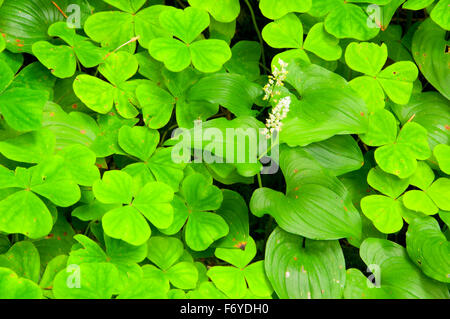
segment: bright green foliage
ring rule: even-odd
[[[33,44],[32,49],[33,53],[40,61],[44,65],[49,68],[56,77],[63,78],[71,77],[75,74],[77,58],[83,66],[88,68],[95,67],[103,61],[106,52],[97,47],[85,37],[77,35],[74,29],[68,28],[66,23],[62,22],[57,22],[49,27],[48,34],[53,37],[58,37],[64,40],[70,46],[55,46],[46,41],[39,41]]]
[[[446,283],[450,282],[450,264],[448,258],[450,251],[450,246],[444,234],[442,233],[438,224],[434,219],[429,217],[427,218],[415,219],[410,225],[406,235],[407,243],[407,250],[410,257],[424,272],[428,276],[432,278]]]
[[[378,289],[363,275],[356,269],[350,269],[347,273],[347,279],[351,283],[346,286],[344,294],[346,298],[363,298],[374,299],[383,298],[406,299],[448,299],[449,295],[448,291],[444,285],[425,276],[413,263],[408,256],[405,248],[393,242],[382,239],[369,238],[365,240],[361,246],[360,253],[361,257],[370,270],[374,273],[375,284]]]
[[[361,43],[351,42],[346,50],[345,57],[347,65],[352,69],[358,72],[366,74],[362,79],[356,78],[352,81],[364,81],[364,87],[357,84],[353,87],[358,91],[370,90],[371,94],[363,93],[366,101],[370,101],[373,95],[382,95],[380,90],[384,90],[385,94],[395,103],[400,104],[407,104],[413,89],[413,83],[419,74],[414,63],[407,61],[398,62],[382,70],[388,56],[387,47],[384,43],[380,46],[373,43]],[[369,111],[373,112],[384,107],[384,101],[374,105],[375,106]],[[380,100],[384,100],[384,96]]]
[[[109,211],[102,217],[102,222],[105,233],[112,238],[121,239],[133,245],[141,245],[150,238],[151,231],[146,219],[150,221],[154,226],[164,229],[171,225],[173,218],[173,209],[170,203],[173,198],[173,191],[168,185],[158,182],[150,182],[144,185],[135,196],[132,191],[132,178],[126,173],[122,171],[109,171],[104,174],[103,179],[95,182],[93,186],[93,192],[98,201],[105,204],[126,204]]]
[[[277,294],[282,298],[308,299],[315,298],[341,298],[345,284],[345,260],[341,249],[337,241],[319,241],[309,240],[286,232],[278,227],[271,235],[267,244],[265,268],[269,278],[272,283]],[[300,284],[303,282],[307,284]]]
[[[449,0],[77,0],[0,0],[0,299],[186,299],[237,299],[449,299],[450,151]]]
[[[290,13],[277,20],[266,25],[262,32],[263,39],[272,47],[277,48],[285,48],[296,49],[290,52],[297,52],[304,49],[308,51],[312,52],[324,60],[331,61],[339,59],[342,53],[342,48],[338,45],[339,40],[325,31],[323,23],[318,23],[313,26],[303,44],[303,26],[299,18],[294,13]]]
[[[228,61],[231,57],[231,51],[226,42],[222,40],[212,39],[195,41],[200,35],[210,24],[210,19],[207,13],[202,10],[191,7],[182,10],[170,10],[162,13],[159,18],[162,27],[168,32],[179,39],[169,38],[158,38],[151,41],[149,47],[150,54],[157,60],[162,61],[169,70],[175,72],[179,72],[185,69],[192,63],[196,69],[206,73],[215,72],[221,69],[224,63]]]

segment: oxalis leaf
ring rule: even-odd
[[[417,160],[426,160],[432,155],[428,144],[427,131],[420,125],[414,122],[409,122],[405,124],[397,135],[397,126],[395,118],[389,111],[383,110],[379,110],[369,119],[369,130],[367,134],[361,136],[361,139],[368,145],[381,147],[377,148],[375,152],[375,159],[378,164],[384,171],[402,178],[406,178],[412,175],[415,171],[417,167]]]
[[[251,212],[259,217],[268,214],[272,215],[283,230],[309,238],[319,240],[330,240],[349,237],[356,239],[361,238],[361,217],[353,205],[347,190],[335,177],[328,173],[304,151],[298,148],[293,149],[285,148],[280,155],[280,166],[285,177],[287,186],[285,194],[266,188],[257,189],[252,196],[250,203]]]
[[[47,198],[55,204],[59,206],[66,207],[73,205],[81,198],[80,190],[65,166],[63,158],[59,156],[55,156],[27,170],[19,167],[16,169],[15,176],[10,176],[9,181],[11,185],[2,185],[2,188],[9,187],[17,187],[16,191],[1,201],[0,206],[1,215],[0,222],[0,229],[5,232],[12,233],[21,233],[31,238],[37,238],[47,235],[51,230],[53,223],[52,217],[47,207],[37,194]]]
[[[30,280],[23,278],[19,278],[15,272],[10,269],[6,268],[0,267],[0,299],[42,299],[42,291],[39,286]]]
[[[327,61],[331,61],[339,59],[342,53],[342,48],[338,45],[339,40],[325,31],[323,23],[317,23],[309,31],[304,43],[303,42],[303,26],[299,18],[294,13],[290,13],[274,21],[265,26],[261,33],[264,39],[271,47],[278,48],[289,48],[299,50],[305,50],[310,51]]]
[[[122,171],[109,171],[104,174],[103,179],[95,182],[93,186],[93,190],[94,194],[99,201],[105,204],[126,204],[123,206],[110,210],[103,216],[102,220],[103,228],[106,234],[112,238],[121,239],[128,243],[138,246],[147,241],[150,236],[151,232],[147,219],[158,228],[165,228],[169,227],[173,220],[173,209],[170,203],[173,199],[174,194],[172,189],[164,183],[156,182],[148,182],[135,196],[131,190],[132,178],[128,174]]]
[[[150,6],[138,11],[143,4],[143,2],[136,5],[131,5],[128,3],[120,3],[114,0],[114,4],[110,1],[112,5],[120,8],[124,8],[128,12],[114,11],[103,11],[90,16],[85,23],[85,32],[94,41],[101,43],[102,47],[106,47],[111,51],[117,49],[122,45],[132,41],[119,49],[122,51],[134,52],[136,48],[136,44],[135,40],[139,40],[140,45],[147,48],[150,41],[155,38],[171,36],[171,34],[162,28],[158,19],[161,13],[172,8],[168,6],[158,5]]]
[[[164,63],[167,69],[174,72],[179,72],[185,69],[192,63],[196,69],[202,72],[209,73],[218,71],[222,68],[223,64],[231,58],[231,51],[226,41],[214,39],[202,40],[193,41],[210,25],[210,20],[208,14],[203,10],[192,7],[189,7],[183,10],[179,9],[166,11],[161,14],[159,19],[162,26],[170,33],[179,39],[165,37],[153,39],[149,45],[149,52],[155,59]]]
[[[164,278],[174,286],[181,289],[192,289],[196,287],[198,279],[198,271],[193,262],[189,262],[180,260],[183,253],[183,245],[181,241],[176,238],[155,236],[148,241],[148,253],[147,257],[161,269],[161,273]]]
[[[136,80],[126,81],[130,78],[138,71],[138,62],[134,56],[126,52],[118,52],[110,55],[103,64],[99,65],[99,70],[110,83],[104,81],[90,75],[84,74],[78,75],[75,80],[73,86],[74,92],[86,106],[99,113],[104,114],[110,112],[114,105],[118,113],[123,117],[128,119],[133,118],[138,114],[136,107],[137,103],[135,95],[135,91],[137,86],[142,83],[142,80]]]
[[[354,70],[366,74],[363,78],[370,89],[375,92],[382,88],[387,95],[394,103],[401,104],[407,104],[411,95],[413,87],[413,82],[417,79],[418,73],[417,67],[411,62],[407,61],[403,61],[395,63],[382,70],[388,56],[387,47],[384,43],[380,46],[373,43],[359,43],[353,42],[348,45],[345,55],[345,59],[348,66]],[[384,103],[380,102],[379,104],[372,107],[371,112],[384,107]],[[363,91],[367,88],[357,86],[353,87]],[[358,77],[354,81],[361,81]]]
[[[216,20],[220,22],[227,23],[231,22],[237,18],[240,12],[240,7],[239,0],[189,0],[189,4],[193,7],[200,8],[205,10],[209,12],[214,18]]]
[[[110,299],[112,296],[118,281],[118,272],[115,266],[110,263],[84,263],[80,265],[75,265],[69,268],[69,267],[59,272],[55,277],[53,291],[55,297],[59,299]]]
[[[56,46],[46,41],[39,41],[33,44],[32,49],[33,53],[43,65],[50,69],[53,75],[60,78],[68,78],[74,75],[76,68],[77,58],[84,67],[89,68],[96,66],[102,62],[107,52],[97,47],[85,37],[77,35],[74,29],[68,27],[66,22],[58,22],[49,26],[48,33],[50,36],[62,38],[69,46],[64,45]]]

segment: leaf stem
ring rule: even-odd
[[[262,38],[261,33],[257,24],[257,23],[254,11],[251,5],[248,0],[244,0],[250,12],[252,19],[253,24],[259,40],[261,49],[262,58],[262,62],[265,67],[266,65],[265,52],[264,47],[264,43]],[[264,68],[266,72],[266,70],[268,68]]]
[[[258,172],[257,176],[258,182],[259,187],[262,188],[263,188],[261,176],[262,175]]]
[[[176,1],[183,9],[187,7],[180,1],[182,0],[176,0]]]

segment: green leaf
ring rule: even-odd
[[[146,220],[141,213],[131,206],[124,206],[112,210],[108,212],[103,216],[102,221],[103,229],[107,235],[113,238],[120,239],[132,245],[137,246],[144,244],[149,239],[151,232],[150,228]]]
[[[23,278],[19,278],[16,273],[10,269],[6,268],[0,268],[0,299],[42,299],[42,292],[39,286],[30,280]]]
[[[303,238],[286,232],[277,227],[272,233],[267,241],[265,259],[265,268],[268,278],[279,298],[286,299],[306,299],[331,298],[336,299],[342,297],[345,284],[345,262],[343,253],[338,241],[316,241]]]
[[[15,272],[19,276],[28,279],[37,283],[39,279],[40,275],[40,260],[39,253],[35,246],[31,242],[27,241],[22,241],[15,244],[4,254],[0,256],[0,267],[4,267],[9,268]]]
[[[385,196],[379,195],[371,195],[364,197],[361,201],[361,208],[366,217],[370,219],[373,223],[376,228],[383,233],[389,234],[390,233],[394,233],[398,231],[402,228],[403,224],[402,211],[402,204],[397,200]]]
[[[306,152],[319,162],[322,167],[325,167],[336,176],[339,176],[352,171],[358,170],[364,163],[363,155],[356,141],[350,135],[338,135],[321,142],[311,144],[303,148]]]
[[[104,0],[104,2],[105,2],[121,10],[121,11],[125,11],[130,13],[134,13],[140,9],[144,4],[147,1],[143,0]]]
[[[96,157],[95,153],[85,146],[77,144],[68,147],[58,153],[60,155],[64,158],[65,163],[70,167],[70,173],[73,179],[77,184],[85,186],[92,186],[96,180],[100,179],[100,175],[98,167],[96,165]]]
[[[430,15],[431,19],[441,27],[446,30],[450,30],[450,18],[448,17],[449,13],[449,8],[450,2],[447,0],[440,0],[434,7]]]
[[[101,74],[111,83],[116,86],[120,86],[130,78],[137,72],[138,68],[138,62],[134,55],[121,51],[119,52],[110,54],[105,61],[105,63],[101,64],[98,69]]]
[[[186,244],[192,249],[196,251],[202,251],[208,248],[216,240],[227,235],[229,231],[229,227],[222,217],[216,214],[208,212],[193,211],[190,213],[186,228]]]
[[[401,179],[391,174],[386,173],[378,167],[373,167],[369,172],[367,179],[369,185],[383,194],[388,196],[394,199],[398,198],[408,187],[411,182],[407,179]]]
[[[248,286],[250,290],[254,295],[262,297],[267,296],[271,296],[273,292],[273,289],[266,275],[265,270],[265,264],[263,260],[253,263],[244,269],[244,273]]]
[[[167,275],[172,285],[178,288],[183,289],[193,289],[197,286],[198,278],[198,271],[194,264],[190,262],[180,262],[171,267],[167,272]]]
[[[195,68],[202,72],[207,73],[211,73],[219,71],[226,62],[231,58],[232,54],[231,50],[226,42],[222,40],[212,39],[208,39],[194,42],[190,47],[190,51],[192,59],[192,63]]]
[[[119,137],[118,135],[119,143],[120,147],[127,153],[136,157],[143,161],[147,161],[150,157],[155,151],[159,142],[160,137],[158,131],[149,129],[145,127],[135,126],[136,127],[123,126],[119,131]]]
[[[299,148],[291,149],[286,148],[280,154],[280,165],[286,180],[286,194],[267,188],[259,188],[254,192],[250,201],[250,209],[253,214],[260,217],[266,214],[272,215],[283,230],[313,239],[324,240],[330,240],[349,237],[354,238],[361,238],[361,222],[360,215],[353,206],[349,193],[338,179],[325,171],[304,151]]]
[[[192,7],[204,9],[210,13],[214,19],[220,22],[227,23],[234,21],[238,16],[240,12],[240,7],[239,0],[189,0],[189,3]]]
[[[433,170],[425,163],[427,162],[419,161],[418,164],[417,168],[414,174],[408,179],[410,184],[415,186],[421,189],[421,190],[425,190],[431,185],[435,178],[435,176]]]
[[[14,79],[14,74],[10,67],[6,62],[0,60],[0,69],[1,73],[0,80],[0,93],[4,91],[11,83]]]
[[[450,196],[450,178],[438,178],[426,191],[426,193],[441,210],[450,211],[450,204],[448,200]]]
[[[246,77],[248,80],[253,81],[257,79],[260,75],[260,69],[259,62],[261,58],[261,48],[259,43],[254,41],[240,41],[235,44],[231,50],[232,52],[232,57],[224,66],[228,72],[233,73],[240,74]]]
[[[106,114],[112,109],[114,97],[113,98],[114,87],[108,83],[95,77],[86,74],[82,74],[77,76],[73,84],[73,88],[75,93],[80,99],[84,104],[97,113]]]
[[[101,202],[107,204],[116,204],[114,203],[130,204],[132,200],[131,185],[132,179],[127,173],[120,171],[114,170],[116,171],[108,171],[104,173],[102,180],[98,180],[94,183],[93,187],[93,191],[96,198]]]
[[[438,223],[435,219],[427,217],[428,218],[415,219],[410,225],[406,234],[406,245],[407,251],[410,257],[422,270],[426,275],[436,280],[447,283],[450,283],[450,264],[448,258],[447,258],[450,252],[450,247],[446,237],[441,231]]]
[[[294,60],[289,63],[286,82],[293,86],[301,97],[300,101],[296,96],[291,95],[292,102],[287,118],[283,120],[283,128],[280,134],[280,142],[284,142],[291,146],[304,146],[314,142],[325,140],[335,135],[362,133],[367,132],[367,109],[362,99],[350,88],[342,77],[319,66],[299,60]],[[328,96],[324,100],[323,96]]]
[[[403,202],[406,208],[414,211],[423,213],[427,215],[433,215],[438,213],[438,209],[429,196],[425,192],[418,190],[412,190],[405,193],[403,197]]]
[[[42,40],[49,40],[50,38],[47,32],[48,26],[57,21],[63,21],[64,17],[51,2],[44,2],[40,1],[31,3],[25,0],[6,0],[0,8],[0,30],[6,35],[5,39],[6,41],[7,49],[13,52],[25,52],[32,53],[31,47],[33,43]],[[66,1],[60,1],[59,4],[62,7],[68,3]]]
[[[81,196],[80,190],[69,171],[63,158],[59,156],[54,156],[31,168],[30,167],[31,177],[28,188],[34,192],[49,199],[51,201],[57,206],[68,207],[78,202]]]
[[[191,61],[191,52],[189,48],[183,43],[175,39],[171,38],[158,38],[152,40],[149,45],[149,51],[152,57],[159,61],[164,62],[165,67],[169,70],[173,72],[179,72],[185,69],[190,65]]]
[[[369,19],[367,13],[360,7],[351,3],[340,3],[335,5],[335,6],[327,16],[324,22],[326,31],[339,39],[346,38],[353,38],[361,41],[365,41],[375,37],[378,33],[380,29],[370,27],[367,22]]]
[[[41,90],[36,90],[25,88],[11,88],[4,92],[0,96],[0,113],[2,114],[9,126],[18,131],[27,131],[36,130],[40,128],[42,124],[42,117],[44,105],[48,99],[48,92]]]
[[[445,173],[449,175],[450,175],[450,146],[445,144],[439,144],[433,149],[433,153],[439,164],[440,169]]]
[[[223,200],[223,196],[221,190],[212,184],[212,181],[208,181],[204,176],[199,173],[195,173],[185,178],[183,182],[182,189],[181,191],[187,203],[188,208],[192,210],[201,210],[199,211],[215,210],[219,208]]]
[[[0,38],[0,53],[4,50],[6,46],[6,42],[3,36],[1,37]]]
[[[428,133],[428,140],[429,144],[432,149],[439,144],[448,144],[450,140],[446,127],[450,120],[450,111],[448,107],[448,100],[437,92],[424,92],[426,93],[417,94],[412,96],[410,102],[406,105],[392,105],[392,108],[397,116],[401,121],[403,123],[410,121],[418,123],[426,129]]]
[[[281,18],[274,21],[266,25],[262,31],[262,37],[271,47],[276,48],[299,48],[299,49],[303,47],[303,27],[301,22],[299,18],[293,13],[289,13]]]
[[[236,247],[232,248],[216,248],[215,252],[215,256],[220,259],[225,261],[230,264],[238,268],[242,269],[246,267],[253,259],[256,255],[256,245],[252,237],[248,237],[248,239],[245,243],[244,241],[241,246],[237,248]]]
[[[0,202],[0,230],[7,233],[21,233],[31,238],[38,238],[47,235],[51,230],[53,223],[52,217],[48,209],[42,201],[33,193],[29,191],[24,190],[12,194],[1,201]]]
[[[307,12],[311,7],[311,0],[292,0],[286,1],[281,3],[275,0],[260,0],[259,6],[261,11],[264,16],[270,19],[278,19],[284,16],[288,13],[293,12]]]
[[[168,237],[156,236],[150,238],[148,242],[148,253],[147,255],[148,259],[158,266],[161,269],[165,271],[175,264],[181,257],[184,251],[183,243],[179,239],[172,237]]]
[[[262,95],[262,91],[260,87],[254,83],[249,81],[243,75],[234,74],[218,73],[201,79],[188,90],[187,96],[190,101],[207,101],[214,104],[221,104],[238,117],[249,115],[253,115],[255,112],[251,109],[254,102],[258,96]]]
[[[208,270],[207,274],[217,288],[226,294],[229,298],[236,299],[243,298],[247,290],[247,286],[244,274],[242,270],[234,267],[226,266],[214,266]]]
[[[170,93],[153,83],[149,82],[138,86],[136,90],[136,95],[139,102],[142,107],[144,116],[144,120],[148,127],[155,129],[163,128],[170,120],[175,105],[177,101]]]
[[[427,137],[427,132],[423,127],[416,123],[412,122],[408,122],[402,128],[395,143],[378,148],[375,152],[375,159],[379,166],[386,172],[396,175],[401,178],[406,178],[412,175],[415,171],[417,167],[417,159],[422,160],[428,159],[431,154],[428,144]]]
[[[419,26],[413,37],[411,51],[420,71],[431,84],[444,96],[448,99],[450,99],[450,81],[448,81],[448,65],[450,62],[450,56],[446,52],[447,45],[446,36],[446,31],[442,29],[430,19],[427,19]]]
[[[53,298],[53,294],[50,290],[52,289],[54,279],[57,273],[66,268],[68,256],[64,255],[59,255],[50,261],[45,269],[45,270],[39,283],[39,286],[43,288],[46,297]]]
[[[165,29],[170,31],[176,37],[188,44],[192,43],[210,24],[210,20],[208,14],[203,10],[192,7],[187,7],[186,9],[168,10],[164,12],[160,15],[160,23]]]
[[[378,74],[377,79],[384,90],[389,97],[394,103],[401,104],[407,104],[410,98],[413,88],[413,82],[417,79],[418,75],[418,70],[414,63],[407,61],[401,61],[389,66],[382,71]]]
[[[378,271],[375,270],[375,281],[380,284],[380,288],[375,289],[369,288],[365,290],[366,295],[370,297],[379,297],[384,292],[385,297],[397,299],[449,299],[449,294],[446,285],[440,283],[425,276],[419,268],[415,266],[407,255],[406,251],[402,246],[384,239],[368,238],[361,244],[360,253],[361,257],[366,265],[378,265]]]
[[[433,0],[408,0],[403,4],[402,8],[410,10],[419,10],[423,9],[427,7],[435,1]]]
[[[32,241],[35,246],[39,252],[41,264],[44,267],[54,258],[60,255],[68,255],[72,247],[75,242],[73,238],[75,232],[63,214],[59,213],[56,221],[52,229],[48,235],[42,238],[37,239]]]
[[[118,11],[107,11],[105,12],[100,12],[90,16],[86,21],[84,28],[87,35],[93,40],[100,43],[102,47],[108,47],[111,51],[117,48],[131,39],[135,36],[134,27],[133,23],[135,18],[132,14]],[[136,47],[135,41],[124,47],[130,52],[134,52]]]
[[[132,204],[132,206],[140,212],[155,226],[163,229],[169,227],[173,221],[173,209],[171,204],[174,194],[172,187],[160,182],[150,182],[144,186],[136,196]]]
[[[15,161],[27,163],[38,163],[42,161],[52,154],[53,154],[55,147],[55,138],[51,131],[47,130],[40,130],[26,133],[13,138],[2,141],[0,141],[0,152],[6,157]]]
[[[323,23],[317,23],[309,31],[304,44],[304,49],[312,52],[321,58],[327,61],[333,61],[337,60],[341,57],[342,53],[342,49],[339,45],[339,40],[327,32],[325,30]]]
[[[33,53],[43,65],[50,69],[53,75],[60,78],[68,78],[74,75],[76,68],[76,57],[73,49],[68,46],[64,45],[56,46],[46,41],[39,41],[33,44],[32,49]]]
[[[349,82],[349,86],[359,94],[364,100],[367,106],[369,113],[369,115],[373,115],[378,110],[384,109],[385,105],[385,95],[383,89],[377,80],[371,77],[367,76],[361,76],[355,78]]]
[[[364,42],[360,43],[352,42],[347,47],[345,54],[345,60],[348,66],[355,71],[359,72],[375,77],[381,70],[385,64],[388,56],[388,52],[386,44],[378,45],[374,43]]]
[[[223,201],[221,207],[215,212],[219,215],[226,221],[229,226],[229,234],[218,242],[217,247],[224,248],[238,248],[243,243],[247,243],[250,237],[249,232],[249,226],[248,209],[246,203],[239,193],[225,189],[223,192]]]
[[[54,280],[54,286],[53,290],[54,294],[57,299],[110,299],[117,284],[118,276],[118,272],[115,266],[109,263],[84,263],[73,269],[68,268],[58,273]],[[79,280],[79,289],[76,285]]]

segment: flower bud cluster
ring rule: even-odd
[[[282,120],[287,117],[290,108],[291,100],[291,96],[283,97],[272,110],[273,111],[269,114],[269,118],[266,121],[266,127],[264,133],[268,140],[275,131],[281,131],[282,125]]]
[[[269,75],[269,82],[265,85],[264,89],[265,95],[263,99],[264,100],[268,100],[276,95],[278,95],[281,93],[278,91],[276,91],[276,88],[284,85],[284,81],[286,80],[288,72],[287,69],[288,64],[282,60],[280,58],[278,61],[281,67],[281,70],[276,67],[275,65],[274,70],[272,75]]]
[[[291,102],[291,97],[287,96],[278,101],[276,99],[272,100],[277,103],[269,115],[269,117],[266,121],[266,127],[264,133],[269,140],[275,131],[281,131],[282,124],[282,120],[286,117],[289,111]],[[288,64],[282,60],[280,58],[278,62],[281,67],[281,70],[276,67],[274,67],[273,75],[269,75],[269,82],[264,88],[265,93],[264,100],[268,100],[272,98],[276,95],[280,95],[280,91],[276,91],[277,87],[283,86],[288,73],[287,68]]]

